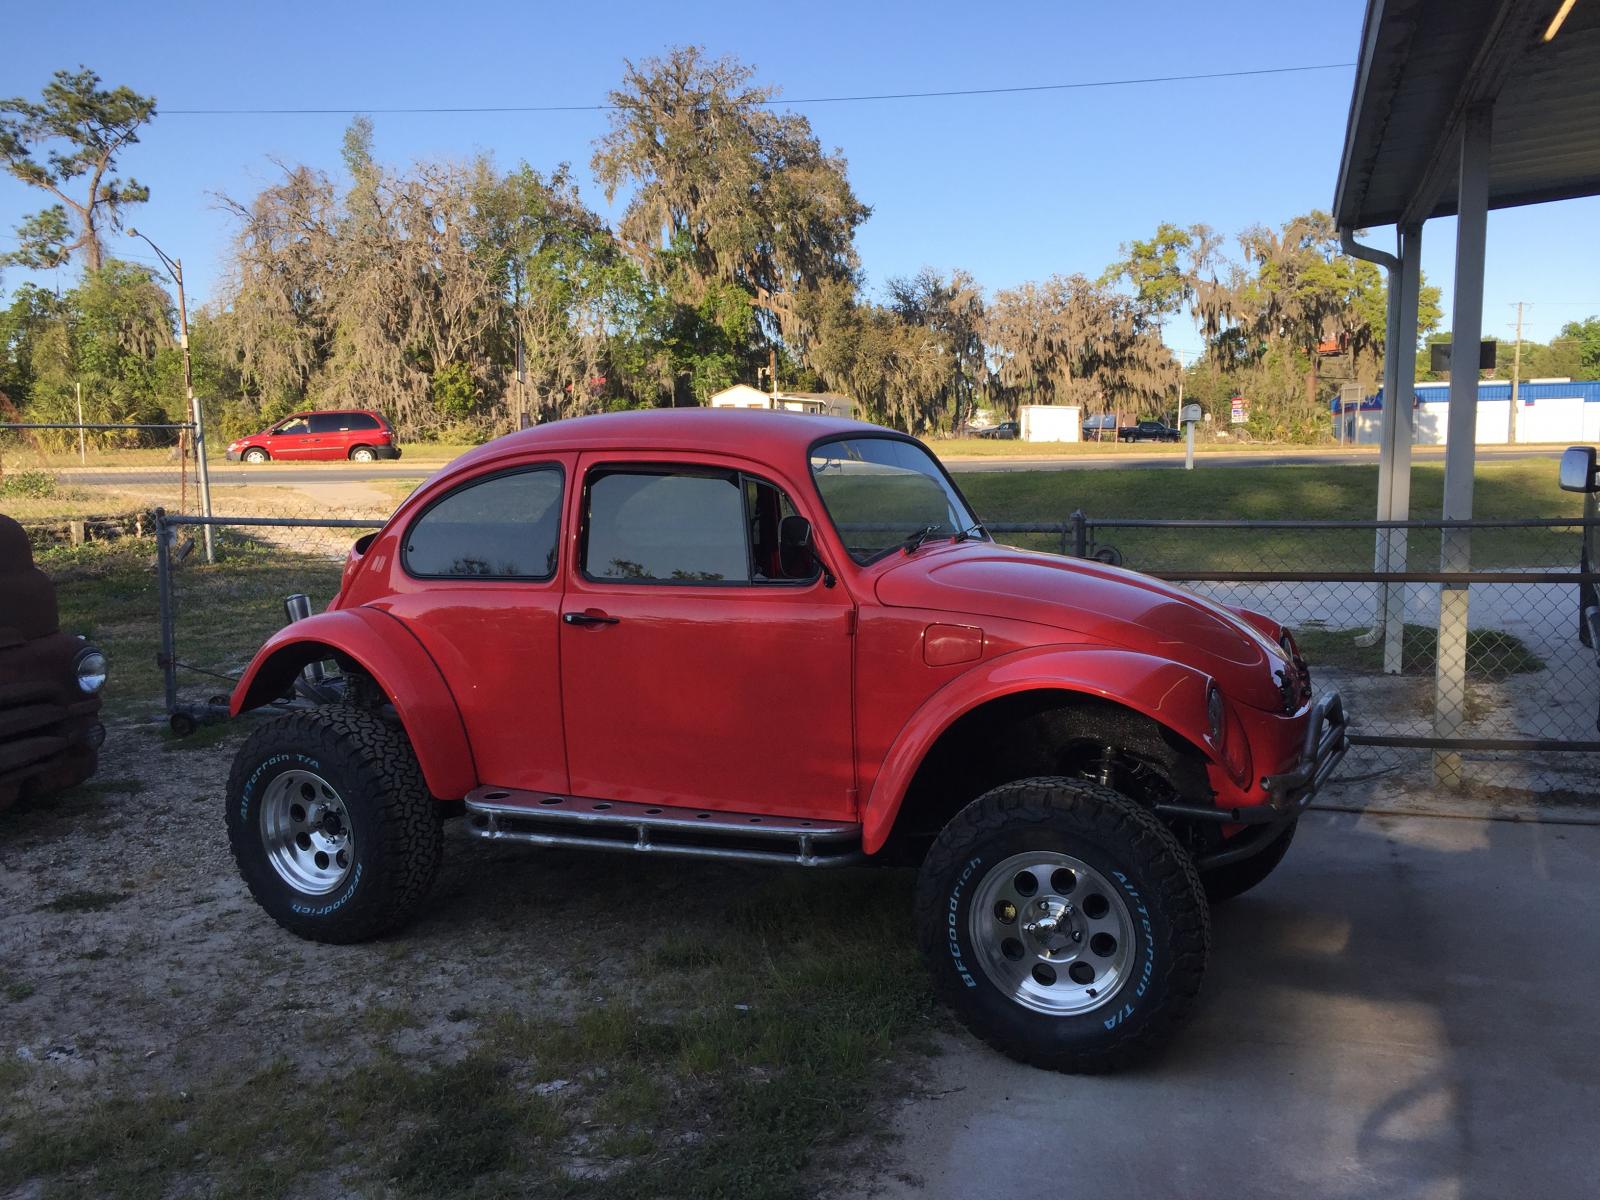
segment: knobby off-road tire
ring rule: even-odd
[[[1208,900],[1213,904],[1222,902],[1242,894],[1264,881],[1283,860],[1292,842],[1297,826],[1297,820],[1288,824],[1276,837],[1257,853],[1241,861],[1202,871],[1200,877]]]
[[[1110,788],[1088,781],[1053,777],[1021,780],[993,789],[964,808],[939,835],[923,864],[915,897],[919,942],[939,996],[973,1033],[1008,1056],[1039,1067],[1078,1073],[1102,1072],[1128,1066],[1162,1047],[1189,1014],[1199,993],[1210,948],[1209,910],[1191,857],[1167,828],[1149,812]],[[1023,930],[1026,918],[1059,917],[1060,926],[1046,934]],[[1007,922],[1007,905],[1018,910]]]
[[[403,730],[375,714],[342,704],[276,717],[254,731],[234,759],[227,790],[226,825],[236,863],[255,900],[283,927],[304,938],[331,943],[358,942],[394,929],[413,917],[437,874],[442,855],[442,822]]]

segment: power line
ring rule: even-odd
[[[929,91],[821,96],[792,99],[774,99],[760,102],[763,106],[780,107],[800,105],[962,97],[1077,90],[1278,75],[1354,68],[1353,62],[1342,62],[1218,72],[1056,83],[1049,84]],[[161,116],[279,115],[419,115],[596,112],[615,111],[615,104],[559,104],[545,105],[319,108],[228,108],[160,109]]]

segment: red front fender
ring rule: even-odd
[[[476,771],[464,725],[446,682],[428,653],[401,621],[377,608],[360,607],[324,612],[296,622],[278,631],[261,647],[234,690],[229,706],[233,716],[282,696],[307,663],[331,657],[346,657],[370,675],[393,702],[411,741],[430,792],[440,799],[459,799],[477,785]]]
[[[1106,648],[1053,646],[1016,652],[982,664],[946,684],[926,700],[901,729],[874,783],[863,816],[863,849],[870,854],[883,847],[918,767],[942,734],[959,718],[987,702],[1020,692],[1053,690],[1102,698],[1149,717],[1186,739],[1213,761],[1217,759],[1209,744],[1206,699],[1211,677],[1182,664],[1137,652]]]

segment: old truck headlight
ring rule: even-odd
[[[107,661],[104,655],[99,649],[92,647],[85,647],[78,654],[75,660],[74,668],[80,690],[87,694],[94,694],[104,686],[107,676]]]

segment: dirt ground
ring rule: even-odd
[[[239,734],[202,730],[193,749],[137,724],[113,728],[97,778],[71,794],[0,813],[0,1195],[601,1195],[614,1183],[633,1195],[805,1196],[851,1136],[908,1042],[939,1026],[911,947],[909,879],[887,870],[810,873],[504,847],[473,840],[452,823],[443,870],[423,918],[402,933],[369,945],[330,948],[282,932],[253,903],[234,869],[221,821],[221,790]],[[296,1161],[291,1124],[308,1119],[335,1130],[322,1163]],[[239,1115],[255,1103],[280,1110]]]

